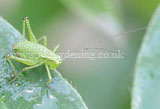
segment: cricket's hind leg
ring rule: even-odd
[[[11,66],[14,72],[14,75],[15,77],[17,73],[13,64],[11,60],[10,55],[9,55],[6,57],[8,62]]]
[[[36,63],[36,62],[31,60],[18,57],[12,55],[8,55],[7,58],[8,61],[11,61],[10,59],[17,61],[26,65],[32,66],[38,63]],[[10,63],[12,62],[8,62]]]
[[[29,19],[28,17],[25,17],[23,21],[23,39],[25,39],[25,25],[26,23],[29,34],[29,37],[31,42],[37,42],[37,40],[35,36],[32,31],[30,24]]]
[[[43,44],[46,48],[47,44],[47,37],[45,36],[43,36],[36,41],[39,43],[41,42],[39,41],[43,41]]]
[[[14,77],[15,75],[14,79],[9,82],[10,83],[16,80],[22,72],[28,70],[39,66],[43,64],[36,64],[36,62],[30,60],[17,57],[12,55],[8,55],[7,58],[7,60],[11,66],[14,72]],[[13,60],[17,61],[26,65],[29,65],[31,67],[27,67],[23,69],[23,70],[18,73],[17,73],[13,64],[11,60]]]
[[[31,66],[23,68],[18,74],[17,72],[17,74],[10,82],[9,80],[9,84],[15,81],[20,75],[22,73],[25,71],[32,69],[33,69],[42,65],[42,63],[38,64]]]
[[[25,41],[26,40],[25,33],[25,19],[24,21],[25,17],[23,20],[23,24],[22,27],[23,25],[22,30],[22,40]]]

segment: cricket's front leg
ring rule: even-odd
[[[48,65],[45,64],[45,68],[46,67],[49,80],[50,81],[46,82],[47,87],[50,89],[51,87],[50,88],[49,83],[52,83],[52,78],[51,73],[49,69]]]
[[[52,82],[52,78],[48,65],[45,64],[45,68],[46,67],[49,80],[49,84],[50,83]]]

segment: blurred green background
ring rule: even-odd
[[[35,34],[37,38],[47,34],[48,40],[48,48],[52,49],[58,44],[60,44],[60,52],[64,52],[69,49],[69,50],[74,51],[81,50],[80,52],[83,52],[81,49],[89,46],[94,48],[97,47],[101,47],[110,49],[115,50],[120,50],[125,54],[125,58],[121,59],[98,59],[94,60],[82,59],[70,59],[64,60],[63,64],[58,67],[58,69],[62,74],[78,91],[89,108],[90,109],[129,109],[130,107],[131,98],[130,97],[134,72],[134,67],[136,60],[137,54],[143,38],[146,29],[126,34],[127,31],[134,30],[141,27],[146,27],[148,24],[150,19],[160,0],[119,0],[37,0],[0,0],[0,15],[6,19],[22,33],[22,19],[27,16],[30,18],[32,29]],[[90,52],[101,52],[98,50],[93,50]],[[118,35],[115,38],[114,35]],[[102,43],[96,43],[100,41]]]

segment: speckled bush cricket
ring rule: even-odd
[[[40,39],[36,39],[36,38],[33,33],[30,25],[28,17],[25,17],[23,21],[23,37],[22,41],[18,42],[13,45],[13,48],[16,54],[17,54],[16,56],[12,55],[8,55],[7,58],[7,60],[12,67],[14,72],[15,77],[10,81],[8,82],[11,83],[17,79],[20,75],[23,72],[40,66],[44,64],[48,74],[49,82],[50,84],[52,81],[52,77],[50,71],[50,69],[54,69],[58,67],[62,62],[62,60],[61,58],[57,53],[59,46],[57,45],[55,49],[52,51],[46,48],[47,43],[47,39],[46,36],[41,37]],[[19,72],[17,73],[15,68],[11,60],[13,60],[17,61],[26,65],[28,65],[29,66],[24,68]],[[25,26],[26,24],[29,34],[29,40],[26,39],[25,32]],[[43,45],[42,45],[38,42],[43,41]]]

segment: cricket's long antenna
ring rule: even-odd
[[[100,50],[104,51],[113,52],[113,53],[118,51],[117,50],[113,50],[106,48],[99,47],[93,48],[91,48],[87,47],[82,49],[74,51],[72,51],[77,53],[83,50],[86,50],[84,51],[89,50]]]
[[[144,30],[148,28],[151,28],[152,26],[147,27],[149,26],[144,26],[142,27],[141,27],[134,29],[124,32],[123,32],[110,36],[111,38],[115,38],[126,35],[132,33]],[[81,52],[83,49],[83,51],[86,50],[97,50],[108,51],[114,53],[115,53],[119,50],[112,50],[107,48],[97,47],[92,47],[94,48],[90,47],[85,47],[85,48],[78,50],[73,51],[71,52],[77,53]],[[103,41],[98,41],[98,44],[103,42],[104,41],[105,41],[104,39]],[[69,59],[67,58],[63,58],[63,60]],[[153,25],[153,27],[157,26],[159,25]]]
[[[117,51],[105,48],[90,48],[87,47],[83,49],[86,50],[90,50],[88,49],[93,50],[91,49],[96,50],[100,50],[113,52],[117,52]]]
[[[109,37],[114,38],[121,37],[125,35],[139,31],[141,31],[147,29],[147,26],[142,26],[144,27],[141,27],[134,29],[124,32],[119,33],[111,36]],[[112,49],[98,47],[94,48],[88,47],[86,47],[80,50],[76,50],[75,52],[80,52],[82,50],[100,50],[112,52],[116,52],[116,50],[110,50]],[[104,42],[106,40],[102,41],[97,41],[100,43]]]
[[[145,27],[140,27],[136,29],[131,30],[124,32],[116,34],[110,37],[116,38],[114,37],[119,37],[123,35],[127,35],[127,34],[139,31],[147,29],[147,26],[143,26]]]

